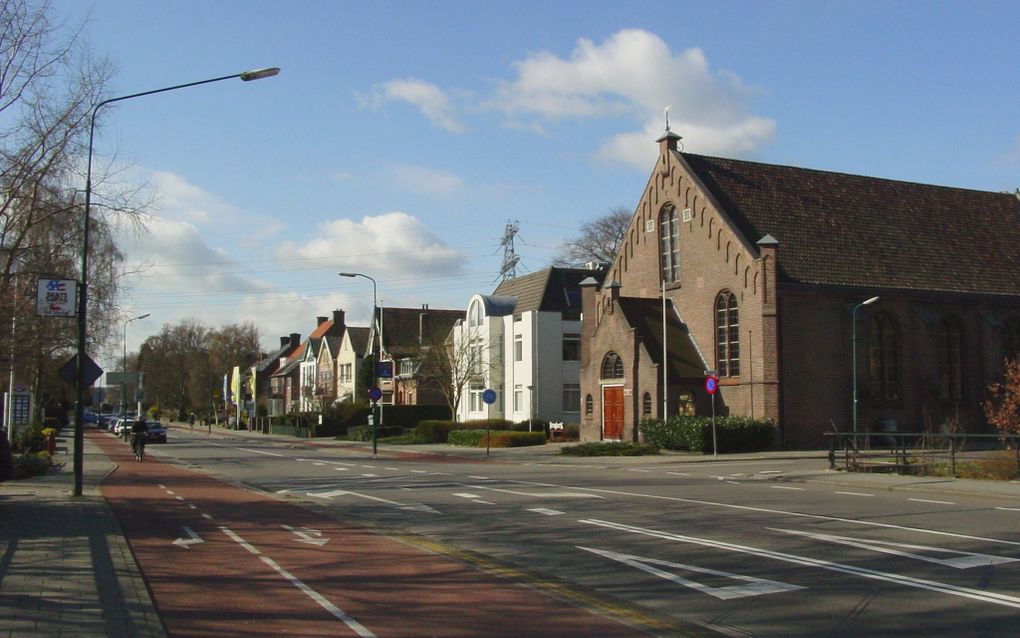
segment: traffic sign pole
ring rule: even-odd
[[[490,388],[484,390],[482,394],[482,400],[487,406],[486,433],[486,456],[488,457],[490,453],[491,423],[491,405],[496,401],[497,397],[496,392]]]
[[[705,379],[705,390],[711,396],[712,412],[712,419],[713,451],[713,456],[717,457],[718,453],[717,444],[717,434],[715,418],[715,396],[718,390],[719,379],[715,371],[709,371]]]

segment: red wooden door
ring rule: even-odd
[[[610,440],[623,440],[624,410],[623,386],[605,386],[603,390],[603,439]]]

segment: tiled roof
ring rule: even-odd
[[[366,327],[348,327],[347,332],[350,336],[352,347],[355,353],[365,353],[367,346],[370,332],[370,328]]]
[[[682,157],[752,245],[768,233],[779,241],[777,257],[781,281],[829,285],[1020,296],[1020,200],[1014,195],[914,183],[682,153]]]
[[[302,343],[298,346],[287,360],[272,376],[284,376],[298,366],[304,358],[304,354],[307,345],[307,341]]]
[[[582,269],[551,267],[539,271],[504,281],[498,286],[492,295],[506,297],[515,297],[517,302],[514,312],[541,311],[555,312],[575,308],[580,310],[580,291],[579,282],[588,277],[595,277],[600,283],[605,275],[605,271],[597,271]]]
[[[275,364],[280,357],[285,356],[292,346],[289,343],[266,355],[257,365],[257,373],[265,372],[271,365]]]
[[[386,351],[394,355],[417,353],[422,345],[429,345],[435,341],[445,339],[457,320],[465,319],[465,310],[455,310],[410,308],[395,308],[385,307],[383,311],[383,324],[382,329]],[[419,344],[419,334],[421,328],[425,332]],[[426,317],[424,321],[420,320],[423,314]]]

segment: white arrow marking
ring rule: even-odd
[[[329,538],[322,538],[322,535],[320,531],[305,527],[298,529],[288,525],[282,525],[283,528],[293,533],[299,537],[296,541],[304,543],[321,546],[328,542]]]
[[[995,556],[971,552],[966,552],[926,546],[847,537],[834,535],[791,530],[787,529],[767,528],[776,531],[869,550],[877,552],[895,555],[961,569],[1018,561],[1011,557]],[[938,554],[952,554],[958,557],[943,559],[903,550],[913,550],[922,551]]]
[[[725,600],[803,589],[803,587],[779,582],[661,560],[578,546],[578,548],[625,564],[662,578],[696,590],[720,599]],[[745,583],[719,587],[712,587],[651,566],[657,565],[736,580]]]
[[[186,548],[194,544],[202,543],[205,541],[200,537],[190,528],[185,526],[183,530],[190,538],[187,539],[181,538],[176,539],[173,543],[175,545]]]
[[[400,506],[400,509],[410,511],[414,511],[430,513],[439,514],[440,512],[434,508],[426,504],[415,504],[411,505]]]

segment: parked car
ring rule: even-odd
[[[167,429],[159,422],[155,421],[151,421],[147,423],[148,429],[146,437],[146,442],[167,443]]]

